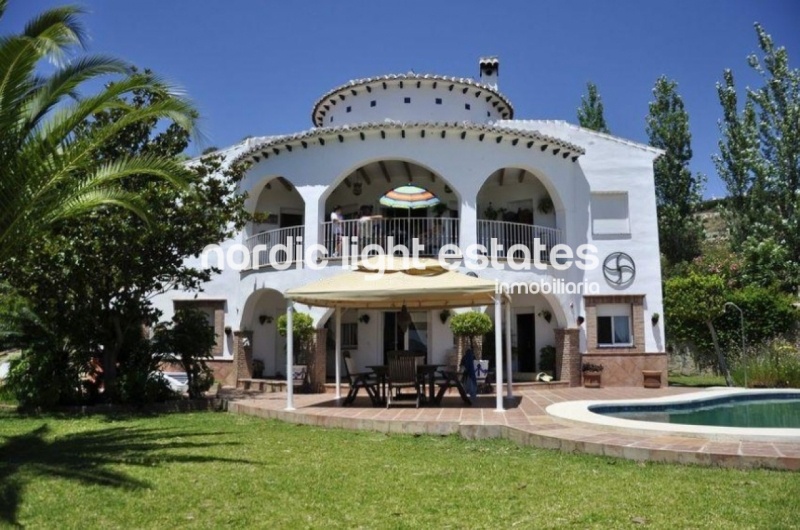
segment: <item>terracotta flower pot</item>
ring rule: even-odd
[[[601,372],[591,372],[587,371],[583,373],[583,379],[584,387],[589,388],[601,388]]]

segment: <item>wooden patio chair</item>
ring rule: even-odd
[[[415,392],[416,406],[418,409],[421,396],[421,386],[417,372],[417,365],[418,355],[408,352],[388,352],[387,379],[388,388],[387,403],[387,408],[391,407],[393,391],[397,391],[397,397],[399,397],[401,388],[413,388]]]
[[[378,404],[379,387],[379,383],[373,372],[355,372],[353,361],[350,356],[349,352],[345,352],[344,356],[345,370],[349,385],[349,391],[343,403],[345,406],[351,404],[355,399],[359,391],[363,388],[367,393],[374,406]]]

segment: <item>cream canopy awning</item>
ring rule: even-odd
[[[501,392],[503,372],[501,322],[501,298],[509,299],[497,295],[495,282],[448,270],[434,259],[412,260],[388,256],[376,256],[360,262],[354,270],[317,281],[304,286],[286,291],[285,296],[289,302],[287,310],[287,403],[286,410],[294,410],[293,397],[293,365],[294,351],[292,307],[295,302],[312,306],[336,308],[336,396],[340,398],[341,372],[341,348],[340,317],[342,308],[400,309],[465,307],[495,304],[495,333],[496,411],[504,411]],[[512,396],[510,327],[506,325],[507,389],[508,398]],[[506,319],[510,319],[510,305],[506,302]]]
[[[448,270],[435,259],[419,259],[416,263],[396,257],[376,256],[359,263],[356,270],[350,271],[314,282],[301,287],[288,290],[284,295],[290,300],[312,306],[370,309],[400,309],[404,304],[409,308],[445,308],[479,306],[492,304],[497,293],[494,281],[472,277],[462,273]]]

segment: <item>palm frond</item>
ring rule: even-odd
[[[48,57],[56,64],[60,65],[65,53],[73,46],[84,48],[87,38],[85,29],[79,21],[79,16],[86,13],[85,9],[74,5],[68,5],[50,9],[38,15],[26,24],[23,35],[32,39],[41,55]]]
[[[100,76],[117,73],[122,74],[129,72],[131,67],[125,61],[103,56],[90,56],[83,57],[61,69],[42,81],[30,95],[26,102],[23,117],[24,122],[21,126],[21,135],[25,135],[37,125],[40,119],[44,116],[67,96],[74,96],[79,85],[87,81]]]

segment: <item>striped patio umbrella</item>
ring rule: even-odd
[[[440,201],[433,193],[423,188],[408,184],[390,191],[380,198],[380,204],[388,207],[408,210],[422,208],[427,208],[438,204]]]

